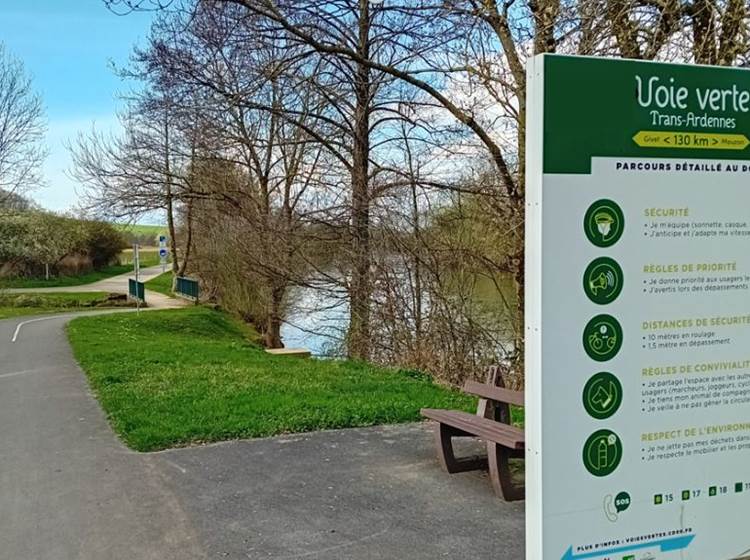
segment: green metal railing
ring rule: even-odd
[[[181,277],[177,277],[175,293],[180,296],[194,300],[197,302],[200,294],[199,282],[193,279]]]
[[[141,301],[145,303],[145,284],[142,282],[138,282],[133,279],[129,279],[129,287],[128,292],[130,297]]]

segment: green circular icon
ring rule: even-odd
[[[601,314],[595,317],[589,321],[584,330],[583,337],[583,345],[586,352],[592,359],[602,362],[612,359],[621,349],[623,336],[622,329],[618,321],[613,316]]]
[[[583,460],[585,468],[593,475],[599,477],[607,476],[611,474],[616,470],[620,463],[622,458],[623,452],[622,444],[619,437],[610,430],[599,430],[590,436],[584,445],[583,454]]]
[[[599,247],[609,247],[615,244],[619,240],[623,233],[625,224],[623,213],[619,205],[612,201],[607,199],[602,199],[593,203],[586,212],[584,220],[584,229],[587,237],[593,244]]]
[[[600,257],[591,262],[585,271],[583,279],[583,285],[584,291],[591,301],[598,304],[603,305],[610,303],[616,299],[620,294],[623,288],[624,276],[622,269],[617,262],[610,258],[606,257]]]
[[[599,372],[592,377],[587,383],[584,388],[583,395],[583,403],[586,410],[593,418],[600,419],[605,419],[614,415],[617,411],[622,403],[623,397],[623,390],[620,381],[612,374],[608,372]]]
[[[632,502],[631,495],[627,492],[621,492],[617,494],[614,502],[616,510],[619,513],[626,511],[630,506]]]

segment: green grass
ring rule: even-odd
[[[141,236],[144,235],[149,235],[155,237],[161,234],[166,235],[168,231],[166,226],[156,225],[128,224],[113,224],[113,227],[118,230],[125,233],[130,233]]]
[[[51,277],[48,281],[44,278],[18,278],[0,279],[0,288],[12,288],[31,289],[53,287],[65,287],[80,286],[100,281],[116,276],[133,272],[133,263],[132,250],[122,251],[119,257],[121,264],[108,266],[101,269],[74,276],[59,276]],[[141,267],[157,266],[160,262],[158,249],[140,250]]]
[[[122,306],[124,302],[115,302],[108,300],[108,294],[103,292],[84,292],[80,293],[22,294],[0,294],[0,320],[12,317],[78,311],[95,308]]]
[[[121,233],[129,245],[136,243],[148,246],[154,246],[158,245],[158,236],[163,235],[168,236],[168,230],[166,226],[154,225],[128,224],[114,224],[115,229],[121,232]]]
[[[150,280],[145,283],[146,289],[166,295],[170,297],[174,297],[172,290],[173,273],[169,271]]]
[[[114,265],[80,275],[72,276],[62,276],[52,277],[48,280],[41,278],[13,278],[0,280],[0,287],[5,288],[16,288],[29,289],[53,287],[62,287],[79,286],[89,284],[115,276],[128,273],[132,271],[132,266],[128,265]]]
[[[142,452],[195,443],[326,429],[404,422],[418,420],[420,407],[441,407],[471,410],[475,400],[435,384],[423,374],[387,369],[350,361],[334,361],[271,356],[251,340],[258,335],[225,314],[206,308],[196,308],[75,319],[67,330],[74,351],[115,430],[130,447]]]
[[[149,249],[140,249],[139,252],[140,263],[142,268],[158,265],[160,263],[159,250],[157,249],[147,248]],[[132,271],[133,259],[133,253],[132,249],[127,249],[120,254],[119,258],[122,263],[129,266]]]

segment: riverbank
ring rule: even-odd
[[[78,318],[69,325],[68,332],[75,356],[83,368],[114,429],[128,446],[141,452],[231,439],[259,437],[298,432],[399,423],[419,420],[421,407],[472,409],[475,400],[436,384],[423,374],[343,360],[316,360],[271,356],[260,346],[258,334],[225,313],[202,307],[134,314]]]

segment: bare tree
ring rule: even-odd
[[[609,23],[612,35],[622,56],[637,59],[663,59],[676,58],[702,64],[729,65],[738,63],[741,57],[747,57],[748,35],[748,7],[745,0],[608,0],[601,8]]]
[[[0,42],[0,204],[11,194],[22,192],[40,185],[40,169],[47,152],[43,142],[46,129],[43,104],[40,96],[33,91],[31,80],[22,63],[7,52],[4,45]]]
[[[314,51],[296,41],[288,41],[283,30],[239,6],[223,2],[198,2],[182,19],[190,24],[161,24],[157,33],[164,39],[152,45],[150,60],[172,76],[178,76],[185,87],[202,88],[212,93],[223,106],[223,114],[232,119],[212,117],[234,141],[241,137],[246,148],[257,142],[252,125],[236,126],[249,114],[257,124],[265,119],[260,113],[270,114],[270,125],[277,130],[282,123],[300,130],[301,136],[296,142],[315,143],[327,153],[326,159],[339,168],[339,175],[348,175],[348,184],[337,180],[338,188],[345,187],[348,210],[348,223],[344,233],[350,245],[343,255],[347,268],[341,276],[348,293],[350,317],[347,348],[351,356],[368,358],[370,350],[370,316],[372,289],[371,244],[371,207],[376,194],[372,189],[372,182],[381,169],[377,161],[378,148],[383,151],[389,122],[398,117],[398,99],[391,95],[392,77],[357,61]],[[404,18],[384,19],[388,15],[359,0],[341,0],[335,13],[309,13],[310,22],[323,30],[331,40],[353,49],[365,59],[391,64],[407,52],[398,47],[397,36],[407,34],[399,25],[412,25]],[[259,158],[250,151],[246,163],[262,186],[266,181],[264,167],[275,158]],[[269,54],[267,61],[250,76],[242,69],[261,51]],[[314,103],[297,98],[296,104],[278,103],[279,93],[288,100],[294,92],[311,92]],[[273,84],[275,95],[259,95],[263,81]]]
[[[170,96],[157,88],[148,87],[130,100],[120,120],[123,131],[121,135],[109,135],[94,129],[87,134],[81,134],[68,146],[73,160],[72,174],[85,188],[83,209],[99,217],[133,220],[156,211],[163,211],[167,218],[173,272],[175,277],[185,274],[189,260],[189,238],[185,251],[179,252],[176,227],[177,206],[186,201],[187,173],[192,155],[192,136],[180,133],[176,125],[177,114]]]
[[[348,339],[351,356],[382,359],[424,364],[426,354],[437,351],[441,369],[467,365],[472,368],[489,354],[479,347],[496,343],[497,333],[469,302],[476,277],[495,284],[500,273],[513,275],[516,295],[502,299],[514,322],[513,341],[504,353],[522,371],[523,348],[526,88],[526,62],[532,55],[551,52],[730,65],[744,63],[748,47],[748,5],[738,0],[104,0],[112,9],[122,13],[136,9],[172,10],[190,22],[195,14],[231,14],[231,29],[243,28],[243,33],[218,46],[222,25],[203,28],[203,57],[168,55],[167,71],[187,88],[201,88],[224,100],[227,114],[252,114],[251,123],[265,122],[262,112],[300,131],[303,142],[316,144],[327,154],[329,193],[337,192],[336,204],[330,202],[325,223],[327,231],[344,232],[348,246],[326,239],[326,248],[345,259],[350,315]],[[227,51],[240,60],[262,49],[301,53],[291,59],[277,51],[277,64],[268,63],[264,80],[273,76],[282,94],[304,87],[314,92],[323,105],[312,103],[304,113],[290,104],[277,105],[257,93],[255,81],[233,73],[237,62],[226,58]],[[237,129],[213,115],[215,121],[235,138]],[[252,165],[252,176],[262,175],[262,166]],[[482,247],[482,239],[491,239],[493,250]],[[186,26],[175,26],[173,34],[180,36]],[[425,161],[434,162],[430,173],[423,166]],[[253,145],[252,133],[241,142]]]

